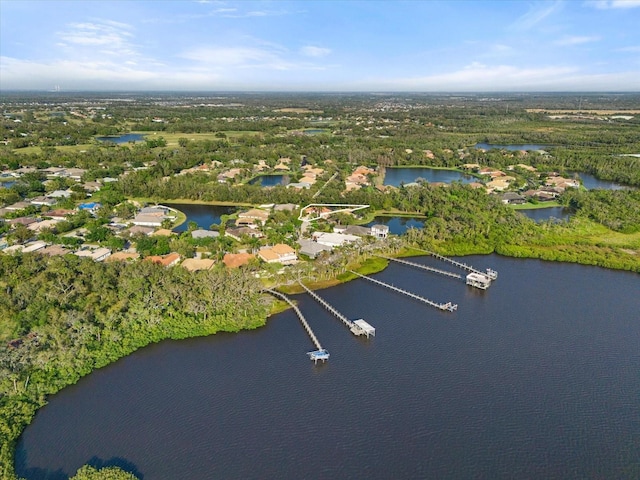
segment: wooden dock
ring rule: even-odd
[[[460,274],[438,269],[414,262],[408,261],[403,259],[388,257],[380,255],[375,255],[384,259],[411,266],[446,276],[454,278],[461,279],[462,277]]]
[[[354,274],[360,277],[390,289],[397,292],[405,295],[439,309],[444,311],[445,310],[453,312],[453,311],[457,310],[457,304],[452,304],[451,302],[443,303],[438,303],[425,298],[408,291],[399,288],[381,281],[372,278],[365,275],[360,274],[354,271],[349,270],[349,272]]]
[[[366,335],[368,339],[370,335],[375,336],[375,329],[361,319],[357,323],[353,322],[337,310],[325,300],[307,287],[300,281],[298,282],[300,286],[313,298],[347,326],[353,334],[357,336],[362,335]]]
[[[492,280],[496,280],[498,275],[497,271],[487,268],[485,272],[478,270],[472,266],[466,264],[449,258],[434,252],[418,249],[415,250],[424,252],[438,259],[452,264],[462,269],[467,271],[485,276]]]
[[[317,349],[316,351],[308,352],[309,356],[316,364],[318,360],[326,361],[329,357],[329,353],[323,348],[300,310],[286,295],[271,289],[266,289],[266,291],[279,298],[287,302],[294,310],[298,316],[299,319]]]

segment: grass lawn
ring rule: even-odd
[[[523,210],[540,209],[554,207],[563,206],[556,201],[551,201],[535,204],[527,202],[523,204],[517,205],[509,205],[515,210]]]

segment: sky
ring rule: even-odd
[[[62,1],[0,0],[0,91],[21,90],[102,91],[410,91],[414,92],[531,91],[640,91],[640,0],[456,1],[364,1],[348,0],[274,1],[158,0]]]

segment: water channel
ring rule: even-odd
[[[640,340],[640,275],[594,267],[491,256],[470,256],[463,260],[482,269],[492,267],[499,271],[499,279],[486,291],[475,290],[460,281],[394,263],[374,277],[437,301],[452,301],[459,305],[457,313],[442,312],[360,279],[319,293],[350,318],[362,317],[378,329],[375,339],[358,339],[306,294],[295,298],[331,358],[327,364],[314,366],[305,355],[313,346],[292,310],[270,318],[266,326],[254,331],[154,344],[95,372],[51,398],[22,436],[17,450],[17,474],[31,480],[61,480],[85,463],[122,465],[148,480],[277,478],[282,479],[369,478],[373,479],[476,478],[498,479],[535,478],[637,478],[640,431],[640,356],[637,351]],[[421,257],[414,260],[453,270],[435,259]]]

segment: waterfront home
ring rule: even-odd
[[[217,176],[217,181],[220,183],[226,183],[241,174],[242,170],[241,168],[233,168],[229,170],[221,173]]]
[[[342,233],[350,235],[361,236],[371,236],[371,228],[363,226],[355,225],[347,225],[341,232],[334,228],[334,232],[338,233]]]
[[[277,244],[271,247],[264,247],[259,250],[257,256],[266,263],[280,263],[284,265],[292,264],[297,262],[297,256],[295,250],[291,247],[285,244]]]
[[[354,190],[359,189],[370,184],[369,180],[369,176],[375,174],[375,170],[364,166],[358,166],[353,172],[353,173],[346,178],[345,183],[346,187],[346,191]]]
[[[219,237],[220,233],[217,231],[213,231],[201,229],[198,229],[191,232],[191,234],[192,238],[197,239],[210,238],[214,238]]]
[[[254,208],[249,210],[245,212],[240,212],[236,221],[236,226],[253,226],[262,225],[268,220],[269,216],[269,212],[259,209]]]
[[[137,226],[153,227],[157,227],[161,226],[163,221],[167,217],[160,217],[152,215],[148,215],[138,214],[132,221],[133,224]]]
[[[564,189],[569,188],[578,188],[580,185],[579,181],[577,180],[565,178],[561,176],[552,176],[547,178],[544,185],[560,188],[564,191]]]
[[[164,220],[175,218],[169,215],[170,211],[167,207],[157,206],[152,207],[146,207],[141,209],[132,222],[134,225],[152,227],[156,227],[161,226]]]
[[[526,198],[523,196],[517,193],[513,192],[506,192],[506,193],[502,195],[501,199],[503,204],[508,204],[513,205],[518,204],[522,204],[526,203]]]
[[[334,248],[344,245],[348,243],[353,243],[359,241],[360,237],[353,235],[343,234],[339,233],[321,232],[314,232],[312,236],[313,240],[318,243],[324,245]]]
[[[332,247],[318,243],[310,239],[301,239],[297,242],[300,246],[299,253],[308,257],[314,259],[323,252],[332,252]]]
[[[382,239],[387,238],[387,237],[389,233],[389,227],[386,225],[380,224],[376,224],[371,226],[371,235],[377,238],[381,238]]]

